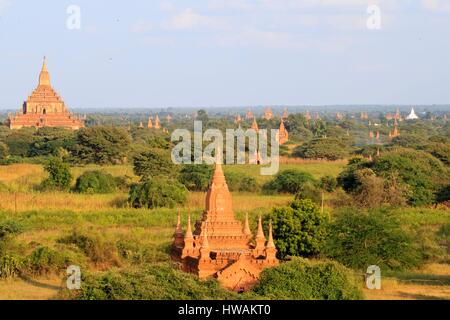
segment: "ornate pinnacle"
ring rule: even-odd
[[[269,227],[269,238],[267,244],[267,248],[275,248],[274,242],[273,239],[273,235],[272,220],[270,220]]]
[[[264,239],[265,241],[265,237],[262,226],[262,218],[263,217],[259,216],[258,227],[256,238],[257,239]]]
[[[251,231],[249,226],[248,213],[246,213],[245,222],[244,229],[243,231],[245,235],[251,235]]]

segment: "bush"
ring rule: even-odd
[[[36,249],[25,259],[24,264],[24,269],[28,272],[35,275],[47,275],[53,273],[59,273],[66,269],[72,262],[70,258],[62,252],[54,250],[44,246],[41,246]]]
[[[296,147],[293,152],[293,156],[308,159],[324,159],[333,161],[345,158],[349,155],[349,149],[347,145],[342,141],[338,139],[332,138],[318,138],[310,141],[301,146]]]
[[[335,177],[327,175],[328,176],[323,176],[320,180],[319,185],[321,189],[327,192],[331,193],[335,191],[337,186],[337,180]]]
[[[288,256],[310,256],[320,252],[324,244],[325,238],[327,234],[327,219],[320,211],[318,206],[308,199],[293,202],[290,207],[282,208],[274,208],[266,220],[272,219],[273,227],[273,233],[275,244],[278,250],[277,255],[282,259]]]
[[[247,176],[243,176],[240,182],[239,189],[238,191],[243,192],[257,192],[260,190],[260,186],[257,181],[254,177]]]
[[[336,262],[324,261],[311,261],[304,259],[296,258],[291,261],[274,268],[266,269],[262,272],[260,281],[252,291],[266,299],[283,300],[358,300],[363,299],[363,295],[355,277],[352,272]]]
[[[231,172],[226,172],[225,176],[229,190],[232,192],[256,192],[259,190],[259,186],[255,178],[245,175],[239,173]]]
[[[300,188],[295,197],[295,200],[304,200],[308,199],[313,201],[313,202],[317,204],[321,204],[322,200],[322,190],[318,189],[315,185],[309,182],[304,184],[300,187]]]
[[[75,190],[80,193],[95,194],[103,194],[112,193],[116,191],[117,187],[115,178],[111,175],[98,170],[94,171],[88,171],[79,176],[76,182]]]
[[[0,141],[0,160],[4,160],[8,158],[9,154],[9,150],[8,146],[4,143]]]
[[[75,162],[85,163],[108,164],[119,164],[125,162],[131,143],[131,138],[125,129],[111,126],[97,126],[89,128],[83,128],[77,132],[76,143],[70,149]]]
[[[185,165],[181,170],[178,179],[182,184],[184,184],[189,191],[206,191],[208,187],[211,180],[212,173],[213,171],[211,166],[203,165]]]
[[[121,264],[117,248],[114,243],[112,243],[107,239],[99,234],[90,234],[76,230],[73,230],[71,234],[58,240],[58,243],[75,245],[77,247],[93,262],[98,265],[111,266],[120,266]]]
[[[123,271],[110,271],[105,274],[83,274],[82,285],[81,290],[77,296],[70,296],[81,300],[180,300],[229,299],[236,298],[237,294],[233,293],[221,288],[217,280],[212,279],[205,281],[199,280],[196,276],[176,270],[169,265],[155,265],[142,269]],[[66,294],[76,295],[77,293],[70,292]]]
[[[373,164],[373,169],[376,174],[386,179],[391,179],[392,176],[398,176],[399,183],[408,185],[410,190],[409,199],[410,204],[417,206],[425,205],[429,205],[435,202],[436,198],[436,193],[440,185],[448,184],[449,179],[449,174],[441,162],[429,154],[425,152],[408,149],[399,149],[382,155],[376,158]]]
[[[57,158],[51,158],[45,166],[45,170],[49,173],[49,177],[42,182],[42,188],[46,190],[55,190],[66,191],[70,189],[72,178],[68,164],[64,163],[61,159]]]
[[[176,177],[177,173],[177,168],[172,162],[169,154],[158,150],[152,150],[140,154],[135,157],[133,162],[134,166],[134,173],[138,176],[140,176],[143,181],[145,180],[163,177],[165,178]]]
[[[5,255],[1,257],[0,258],[0,278],[5,279],[14,277],[20,274],[20,271],[23,266],[23,264],[22,259],[16,256],[9,255]]]
[[[185,203],[187,199],[187,191],[186,187],[177,181],[165,179],[160,179],[156,180],[150,180],[137,184],[132,185],[129,194],[129,202],[133,208],[146,208],[148,209],[162,207],[167,207],[171,208]]]
[[[419,266],[424,262],[424,255],[414,242],[414,234],[402,228],[399,219],[390,212],[385,210],[374,210],[367,212],[354,209],[345,209],[338,213],[335,221],[331,224],[330,231],[325,251],[327,256],[340,262],[349,267],[365,271],[369,265],[376,265],[385,270],[402,270]]]
[[[266,192],[271,193],[275,192],[296,194],[299,191],[303,184],[310,182],[313,183],[315,182],[313,177],[310,173],[294,170],[287,170],[280,173],[271,181],[265,184],[263,187]]]

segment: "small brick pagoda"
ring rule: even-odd
[[[9,115],[6,124],[12,129],[19,129],[23,127],[34,127],[38,128],[43,127],[64,127],[76,130],[84,127],[84,121],[70,113],[61,97],[55,92],[51,85],[49,71],[48,73],[46,60],[45,57],[39,79],[39,83],[37,87],[24,103],[22,112],[15,115]]]
[[[202,279],[213,277],[217,278],[221,285],[233,291],[241,292],[249,290],[258,280],[261,272],[264,268],[276,266],[279,262],[276,256],[276,250],[272,236],[272,227],[270,223],[269,236],[267,243],[263,230],[261,218],[259,218],[258,228],[254,243],[252,245],[252,233],[250,229],[247,215],[243,227],[241,222],[236,220],[232,208],[232,200],[219,160],[215,169],[213,178],[206,196],[206,207],[201,220],[196,222],[194,232],[192,232],[190,214],[188,220],[186,232],[182,231],[179,214],[173,243],[172,258],[181,262],[184,271],[196,274]]]

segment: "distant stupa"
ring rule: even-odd
[[[406,120],[416,120],[420,118],[416,115],[414,108],[413,109],[412,107],[411,112],[406,118]]]

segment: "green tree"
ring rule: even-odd
[[[134,173],[142,178],[140,180],[147,180],[151,178],[162,177],[176,177],[178,172],[178,168],[172,161],[169,154],[167,152],[161,151],[155,149],[148,151],[144,152],[136,156],[133,161],[134,167]]]
[[[376,265],[383,269],[398,270],[409,269],[407,268],[418,266],[422,263],[424,258],[419,247],[414,244],[414,234],[402,228],[400,219],[389,211],[379,209],[368,211],[362,211],[355,209],[344,209],[336,214],[336,219],[332,223],[330,227],[330,234],[327,240],[325,252],[327,256],[340,262],[349,267],[361,270],[365,270],[370,265]]]
[[[75,189],[77,192],[91,194],[103,194],[112,193],[116,191],[117,187],[115,178],[111,175],[103,172],[99,170],[93,171],[87,171],[77,178]]]
[[[337,160],[345,158],[349,155],[349,148],[343,141],[336,138],[316,138],[302,145],[295,148],[293,152],[293,156],[302,158],[307,159],[316,159]]]
[[[273,180],[267,183],[263,186],[264,190],[269,193],[274,192],[288,193],[295,194],[299,191],[303,184],[309,183],[314,183],[315,181],[313,177],[310,173],[296,170],[285,170],[277,175]]]
[[[274,268],[265,269],[262,273],[260,281],[252,291],[266,299],[283,300],[358,300],[363,298],[360,286],[352,271],[346,268],[338,263],[329,261],[312,261],[305,259],[295,258]]]
[[[193,191],[206,191],[209,185],[211,179],[212,173],[212,167],[207,165],[185,165],[181,170],[178,178],[181,183],[185,185],[188,190]]]
[[[184,204],[187,198],[188,191],[184,185],[175,180],[171,180],[163,178],[148,180],[138,184],[131,185],[129,196],[129,202],[133,208],[146,208],[148,209],[162,207],[167,207],[172,208],[178,205]]]
[[[8,146],[4,143],[0,141],[0,160],[5,160],[9,155],[9,150]]]
[[[314,203],[309,199],[294,201],[289,207],[279,208],[274,208],[267,218],[272,219],[274,240],[278,251],[277,255],[281,258],[288,256],[311,256],[320,252],[324,243],[327,233],[327,217],[321,213],[319,206]],[[265,219],[266,223],[269,220]]]
[[[64,163],[60,158],[52,157],[45,166],[45,170],[50,176],[42,182],[42,187],[45,189],[51,189],[63,191],[66,191],[70,189],[72,178],[73,178],[70,172],[69,164]]]
[[[107,164],[117,164],[125,162],[129,149],[130,149],[131,139],[127,131],[121,128],[104,126],[95,126],[97,127],[85,128],[78,131],[76,139],[77,142],[71,149],[72,154],[76,162],[86,163]]]

